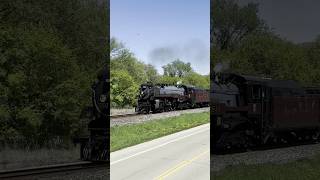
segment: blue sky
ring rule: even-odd
[[[126,45],[125,46],[131,50],[139,60],[155,66],[160,74],[163,72],[161,67],[177,58],[185,62],[190,62],[194,70],[201,74],[209,74],[210,70],[210,28],[210,0],[111,0],[110,16],[111,36],[116,38]]]
[[[320,26],[319,21],[320,13],[319,9],[320,5],[320,0],[280,0],[239,0],[240,4],[244,5],[250,2],[259,3],[259,16],[272,28],[275,33],[288,40],[292,41],[296,43],[309,42],[315,40],[320,31]]]

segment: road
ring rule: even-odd
[[[112,180],[147,180],[156,179],[160,180],[164,179],[173,180],[206,180],[210,179],[210,124],[206,124],[194,128],[183,131],[157,139],[144,143],[121,150],[111,153],[111,160],[110,164],[111,168],[110,175]]]

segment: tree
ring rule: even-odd
[[[90,103],[90,86],[96,75],[96,70],[106,63],[109,45],[107,41],[108,33],[108,17],[106,9],[107,3],[101,1],[98,5],[96,0],[62,0],[42,1],[30,0],[26,1],[12,0],[2,0],[0,10],[0,95],[0,140],[7,137],[15,137],[26,143],[32,141],[34,145],[45,146],[55,138],[62,138],[68,142],[76,133],[78,126],[78,119],[81,109]],[[5,127],[6,131],[1,127]]]
[[[153,83],[157,82],[157,81],[159,77],[157,70],[154,68],[155,67],[149,64],[148,64],[146,65],[145,66],[145,70],[147,77],[147,81]]]
[[[210,80],[209,76],[203,76],[194,72],[190,73],[183,78],[182,82],[183,84],[192,85],[196,87],[201,88],[209,89],[210,85]]]
[[[44,29],[40,28],[34,28],[27,30],[22,30],[19,28],[2,28],[0,35],[0,46],[3,53],[0,68],[2,72],[1,76],[2,82],[2,91],[6,92],[1,98],[2,106],[6,106],[6,111],[11,119],[9,125],[13,129],[18,132],[27,142],[36,141],[40,144],[44,144],[46,139],[50,137],[59,136],[71,137],[70,126],[76,122],[77,115],[79,111],[79,105],[82,100],[77,98],[82,96],[78,79],[81,74],[72,54],[71,50],[64,46],[60,38]],[[61,131],[57,132],[56,129],[50,127],[51,121],[61,125]],[[44,138],[41,143],[39,137]],[[46,123],[48,117],[50,123]]]
[[[114,70],[124,70],[128,72],[132,77],[136,83],[140,84],[146,82],[148,78],[146,73],[145,70],[145,64],[137,60],[133,53],[128,49],[121,43],[119,42],[114,38],[112,38],[111,43],[111,60],[110,65],[111,71]]]
[[[192,72],[191,64],[189,63],[185,63],[178,59],[162,67],[164,71],[164,75],[173,77],[177,76],[178,77],[182,77],[186,75],[187,73]]]
[[[110,55],[112,59],[115,58],[120,57],[118,56],[123,56],[123,54],[130,55],[129,51],[126,48],[125,50],[124,44],[120,42],[114,37],[113,36],[110,40]]]
[[[134,106],[136,103],[136,98],[139,86],[134,82],[133,78],[129,75],[127,71],[123,70],[116,70],[111,72],[111,93],[110,91],[111,98],[110,100],[113,106],[123,107],[128,106]]]
[[[136,102],[136,97],[138,88],[142,83],[146,83],[148,81],[154,83],[158,81],[158,73],[156,69],[152,65],[148,64],[144,64],[143,62],[138,61],[134,54],[115,38],[112,38],[110,42],[111,52],[111,64],[110,62],[111,76],[111,103],[112,107],[134,106]]]
[[[162,76],[158,79],[158,83],[163,84],[175,85],[178,83],[176,82],[182,81],[182,79],[178,77],[174,76],[175,77],[169,76]]]
[[[259,18],[257,14],[258,10],[258,4],[250,3],[242,7],[241,7],[233,0],[214,0],[211,4],[211,24],[210,30],[212,46],[213,47],[219,50],[230,50],[234,49],[243,38],[249,34],[265,29],[263,21]]]

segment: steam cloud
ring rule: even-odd
[[[161,47],[156,48],[150,51],[148,58],[151,64],[156,66],[158,70],[164,65],[168,64],[174,60],[179,59],[185,62],[190,62],[193,69],[197,72],[201,74],[209,74],[210,59],[209,42],[207,46],[203,41],[202,41],[195,39],[189,41],[181,46],[177,45],[169,45]]]
[[[213,71],[216,73],[227,71],[229,68],[229,63],[225,62],[221,63],[217,63],[214,68]]]

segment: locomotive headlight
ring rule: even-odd
[[[216,111],[216,106],[214,104],[211,108],[213,113],[217,112]]]
[[[222,124],[222,120],[221,117],[217,117],[217,123],[216,121],[217,126],[220,126]]]
[[[223,124],[223,128],[225,129],[229,129],[231,126],[228,124]]]
[[[100,95],[100,99],[99,99],[101,103],[102,101],[102,103],[106,102],[107,96],[105,95]]]

